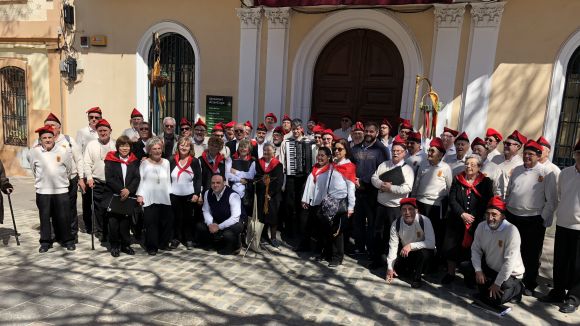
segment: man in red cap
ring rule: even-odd
[[[525,270],[520,253],[521,239],[517,228],[505,219],[506,206],[499,196],[495,196],[489,201],[485,215],[486,221],[479,224],[475,232],[471,250],[471,261],[475,274],[475,280],[478,285],[479,291],[478,299],[492,306],[499,306],[514,299],[519,302],[522,296],[523,286],[521,280]],[[466,272],[464,277],[474,277],[470,273]]]
[[[226,143],[225,146],[229,149],[229,153],[236,153],[239,145],[240,141],[246,139],[247,135],[245,127],[245,124],[241,123],[237,123],[234,127],[235,138],[234,139]]]
[[[313,115],[312,114],[309,120],[308,120],[306,125],[305,136],[313,141],[314,141],[314,128],[317,124],[318,122],[317,118]]]
[[[378,189],[376,215],[373,227],[373,241],[371,253],[371,269],[383,266],[384,262],[382,257],[388,247],[388,235],[392,223],[400,214],[400,201],[408,196],[412,190],[414,179],[414,171],[409,165],[405,164],[406,148],[406,143],[398,134],[392,142],[391,159],[380,164],[371,179],[371,184]]]
[[[45,253],[51,248],[54,241],[58,242],[69,250],[75,250],[74,238],[71,232],[71,213],[68,191],[73,158],[71,152],[61,146],[55,146],[54,133],[52,126],[44,126],[36,130],[40,139],[40,146],[36,146],[31,149],[28,157],[33,175],[35,179],[36,199],[40,220],[40,253]],[[52,238],[52,228],[54,229],[55,239]]]
[[[446,151],[446,156],[454,157],[456,154],[455,142],[455,138],[459,135],[459,131],[446,127],[444,127],[444,129],[440,137],[442,141]],[[443,159],[447,162],[446,158]]]
[[[272,133],[272,142],[274,145],[276,150],[275,153],[275,157],[280,160],[281,152],[281,146],[283,141],[283,137],[284,135],[283,130],[281,126],[275,127]]]
[[[416,176],[420,166],[427,160],[427,155],[422,148],[421,143],[422,145],[421,133],[412,131],[406,134],[406,143],[408,152],[405,161],[414,171]]]
[[[560,312],[567,313],[571,313],[577,310],[580,303],[580,188],[580,139],[574,148],[574,153],[575,165],[563,169],[560,174],[558,184],[558,189],[559,203],[556,213],[557,217],[554,250],[554,257],[553,272],[554,288],[550,291],[548,295],[539,300],[552,303],[561,303]]]
[[[448,155],[444,156],[444,161],[449,165],[452,170],[454,177],[465,170],[465,158],[468,154],[470,149],[470,142],[467,133],[463,132],[455,138],[455,143],[454,147],[456,150],[456,154],[452,156]]]
[[[106,189],[105,178],[105,158],[108,152],[116,150],[115,144],[115,140],[111,138],[111,126],[107,120],[101,119],[96,126],[98,135],[98,139],[92,141],[88,144],[83,157],[85,168],[85,175],[87,179],[87,185],[92,191],[92,200],[94,205],[95,225],[96,230],[92,230],[98,239],[102,242],[107,242],[108,227],[106,213],[107,203],[104,202]],[[85,226],[92,225],[90,218],[87,222],[85,219]]]
[[[515,167],[509,181],[506,197],[507,211],[507,219],[518,228],[521,235],[526,241],[526,245],[521,247],[521,253],[525,268],[523,281],[525,285],[525,295],[532,295],[538,284],[537,280],[546,227],[551,227],[557,202],[556,177],[544,166],[538,162],[542,152],[542,147],[531,139],[524,145],[523,164]]]
[[[207,126],[204,121],[199,117],[193,126],[193,144],[196,158],[199,158],[203,152],[203,151],[207,149],[208,143],[207,130]]]
[[[491,162],[497,157],[497,161],[493,163],[499,164],[502,160],[502,154],[496,148],[503,139],[503,135],[496,130],[492,128],[488,128],[486,132],[485,139],[486,144],[488,152],[488,158]]]
[[[250,140],[252,138],[253,130],[253,126],[252,124],[249,120],[245,122],[244,125],[246,137],[246,139]]]
[[[81,149],[81,154],[84,160],[84,156],[87,145],[90,142],[98,139],[98,134],[96,129],[96,125],[102,118],[102,110],[98,107],[94,107],[86,111],[89,124],[77,131],[76,140]],[[83,191],[81,192],[82,196],[82,201],[83,219],[87,233],[92,232],[91,228],[92,208],[91,210],[92,200],[92,189],[86,186],[86,176],[84,176],[84,163],[81,168],[83,171],[83,186],[79,185]]]
[[[340,121],[341,127],[337,129],[336,128],[333,132],[336,137],[344,139],[349,140],[350,135],[351,131],[351,127],[353,123],[353,121],[352,117],[348,114],[343,114]]]
[[[413,131],[413,127],[410,120],[399,118],[399,134],[402,139],[406,140],[407,138],[408,133]]]
[[[437,248],[442,248],[445,228],[444,219],[447,209],[448,196],[451,186],[453,178],[451,169],[448,164],[442,161],[446,150],[441,139],[436,136],[430,143],[430,147],[428,151],[427,162],[420,166],[416,178],[413,192],[413,196],[417,198],[419,211],[424,215],[430,218],[434,229]]]
[[[390,284],[399,273],[411,275],[411,288],[419,288],[422,286],[422,275],[425,271],[434,255],[435,247],[435,237],[433,228],[429,218],[420,214],[417,209],[417,202],[415,198],[404,198],[400,200],[400,216],[391,224],[390,231],[387,265],[386,281]]]
[[[266,126],[262,123],[260,123],[257,128],[256,133],[256,146],[252,149],[254,158],[258,159],[262,157],[263,155],[263,146],[266,142],[265,139],[267,130]]]
[[[293,135],[291,134],[292,128],[292,119],[286,114],[285,113],[282,119],[282,123],[281,125],[283,129],[284,135],[284,139],[287,139]]]
[[[225,140],[223,141],[227,142],[232,140],[235,138],[234,127],[235,126],[237,122],[235,121],[231,121],[226,124],[225,124],[224,128],[225,136]]]
[[[272,142],[273,140],[273,134],[275,127],[276,129],[277,118],[275,114],[271,112],[265,115],[264,123],[267,129],[266,138],[266,142]]]
[[[326,129],[322,131],[322,147],[326,147],[330,149],[332,149],[333,144],[335,140],[335,136],[331,129]]]
[[[349,143],[351,147],[351,148],[362,143],[364,140],[364,135],[365,137],[364,130],[365,130],[364,125],[362,122],[358,121],[352,127],[351,134],[350,136],[351,140]]]
[[[139,130],[141,122],[144,120],[141,112],[135,108],[133,108],[133,109],[130,116],[130,124],[131,128],[128,128],[123,131],[122,134],[130,138],[132,142],[136,142],[140,137],[139,134]]]
[[[78,188],[81,187],[81,191],[84,192],[86,187],[84,181],[84,165],[82,149],[76,142],[75,139],[67,135],[61,134],[61,122],[54,114],[50,113],[44,121],[45,126],[51,126],[54,131],[54,136],[55,146],[65,149],[72,156],[72,168],[70,172],[68,193],[71,212],[71,233],[74,237],[76,243],[78,243],[78,219],[77,204]],[[38,146],[40,146],[40,140]]]
[[[389,121],[388,121],[385,117],[380,124],[379,129],[379,133],[378,138],[381,142],[389,151],[390,153],[393,139],[390,135],[390,130],[391,132],[392,127]]]
[[[504,156],[496,156],[493,161],[494,163],[498,164],[502,174],[500,188],[502,198],[505,198],[507,188],[512,172],[515,167],[523,164],[522,157],[518,153],[522,146],[527,142],[527,138],[516,130],[512,134],[505,139],[503,143],[504,147]],[[497,159],[501,159],[501,162]]]
[[[559,167],[554,164],[549,160],[551,149],[551,145],[549,141],[542,136],[541,135],[536,142],[543,147],[541,158],[540,156],[539,162],[544,165],[555,175],[557,181],[559,175],[561,171]]]

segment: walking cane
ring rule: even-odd
[[[15,237],[17,245],[18,246],[20,246],[20,242],[18,237],[19,235],[18,231],[17,230],[13,208],[11,200],[11,193],[8,193],[7,195],[9,203],[10,210],[11,212],[14,229]]]
[[[92,199],[91,206],[91,223],[92,227],[91,234],[91,249],[94,250],[95,250],[94,242],[95,224],[95,216],[94,197],[94,187],[91,192],[91,201]]]

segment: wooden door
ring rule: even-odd
[[[363,29],[355,29],[340,34],[330,41],[320,54],[315,67],[312,100],[312,113],[328,126],[334,128],[340,127],[340,116],[345,113],[349,114],[356,120],[368,121],[373,120],[378,122],[385,118],[394,122],[400,113],[400,109],[404,71],[402,59],[398,50],[392,41],[382,34],[375,31]]]

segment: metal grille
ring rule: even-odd
[[[580,135],[580,47],[575,52],[570,61],[567,70],[566,79],[566,83],[560,116],[554,154],[552,162],[561,168],[574,165],[573,154],[573,149]]]
[[[192,48],[189,42],[181,35],[174,33],[167,33],[160,36],[161,61],[162,71],[167,72],[170,82],[163,87],[157,88],[150,85],[149,112],[153,130],[158,133],[162,131],[162,119],[167,116],[173,117],[178,121],[183,117],[193,121],[195,113],[195,56]],[[152,47],[149,53],[148,63],[150,70],[154,65],[154,52]]]
[[[27,109],[26,86],[26,78],[25,71],[21,68],[9,66],[0,69],[0,86],[3,124],[4,138],[4,144],[19,146],[27,146]]]

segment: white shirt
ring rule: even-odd
[[[98,139],[98,135],[97,131],[88,126],[83,128],[82,128],[78,131],[75,140],[76,138],[77,144],[81,146],[82,152],[84,154],[86,147],[90,141]]]
[[[240,197],[243,198],[245,194],[245,190],[246,186],[241,183],[241,179],[251,180],[254,179],[256,173],[255,166],[255,161],[251,163],[249,170],[248,172],[241,171],[237,171],[234,173],[231,172],[232,166],[232,159],[228,159],[225,163],[225,175],[227,180],[234,191],[239,194]],[[267,162],[266,167],[270,164]]]
[[[414,173],[418,173],[418,171],[423,162],[427,160],[427,155],[421,148],[417,153],[413,154],[408,153],[405,162],[413,169]]]
[[[497,148],[494,149],[494,150],[488,153],[487,159],[499,165],[500,164],[505,160],[505,156],[497,150]]]
[[[513,169],[518,166],[523,164],[523,160],[520,155],[516,155],[509,160],[505,160],[505,158],[503,155],[500,157],[504,158],[502,162],[498,164],[498,166],[501,172],[500,185],[499,189],[501,193],[500,196],[505,199],[506,193],[510,178],[512,174]],[[496,162],[492,160],[492,162]],[[489,155],[488,158],[489,160]]]
[[[355,206],[355,186],[353,182],[343,177],[341,173],[331,167],[327,171],[318,175],[315,184],[312,172],[309,174],[303,191],[302,202],[306,203],[311,206],[316,206],[320,205],[323,199],[327,194],[333,198],[339,199],[348,198],[348,210],[353,210]],[[351,161],[347,159],[343,159],[338,165],[345,164]],[[329,175],[332,170],[332,176]]]
[[[177,165],[171,172],[171,194],[179,196],[193,195],[194,191],[193,178],[194,180],[194,175],[191,165],[181,173],[178,178],[179,167]]]
[[[333,131],[334,135],[338,137],[347,140],[350,136],[350,132],[351,134],[352,127],[350,127],[346,130],[344,130],[341,128],[336,129]]]
[[[89,180],[98,180],[105,183],[105,164],[104,160],[108,152],[116,150],[115,145],[115,140],[111,138],[107,144],[102,144],[98,139],[90,142],[87,146],[84,153],[85,177]]]
[[[394,263],[399,252],[399,241],[403,247],[411,243],[411,251],[419,250],[424,248],[429,249],[435,249],[435,236],[431,221],[428,217],[422,216],[423,219],[424,229],[421,228],[419,220],[420,214],[417,213],[413,222],[411,225],[406,224],[403,217],[400,218],[400,228],[398,234],[396,228],[396,224],[399,219],[397,218],[392,224],[390,229],[389,248],[387,260],[388,269],[393,270]]]
[[[569,166],[560,172],[558,184],[558,195],[559,201],[556,213],[558,226],[580,231],[580,171],[574,166]]]
[[[219,229],[222,230],[231,226],[238,222],[241,214],[241,200],[239,195],[235,191],[230,196],[229,200],[230,210],[231,216],[218,225]],[[204,195],[204,200],[202,208],[203,213],[205,222],[208,226],[213,223],[213,218],[210,206],[208,202],[208,194],[213,190],[207,190]],[[218,201],[220,200],[225,190],[225,186],[221,193],[215,194]]]
[[[414,172],[410,166],[406,164],[404,160],[402,160],[396,165],[391,161],[386,161],[380,164],[371,178],[371,182],[379,191],[377,197],[378,203],[384,206],[391,207],[400,207],[400,199],[408,197],[413,188],[414,178]],[[393,169],[398,166],[402,167],[402,170],[405,182],[400,185],[392,185],[389,192],[384,192],[380,190],[380,188],[384,182],[380,180],[380,176],[384,173]]]
[[[124,135],[130,138],[132,142],[134,142],[138,140],[140,138],[138,130],[135,129],[131,127],[132,128],[125,129],[122,133],[122,135]]]
[[[170,166],[169,161],[165,159],[161,159],[161,163],[157,164],[151,163],[149,159],[142,161],[139,168],[141,180],[136,195],[143,197],[143,206],[147,207],[153,204],[171,205],[170,198],[171,185]]]
[[[502,196],[502,190],[501,188],[503,184],[502,177],[502,173],[498,165],[493,162],[489,161],[487,158],[482,167],[481,171],[483,174],[491,179],[493,183],[493,189],[494,195]]]
[[[123,183],[125,186],[126,184],[125,182],[126,178],[127,168],[127,164],[120,164],[122,169]],[[126,162],[128,161],[128,157],[126,158],[119,157],[122,161]]]
[[[440,206],[443,199],[448,196],[452,181],[452,173],[451,169],[447,163],[441,161],[436,165],[431,165],[428,161],[424,161],[419,170],[414,186],[413,192],[418,201],[425,204],[437,206]]]

